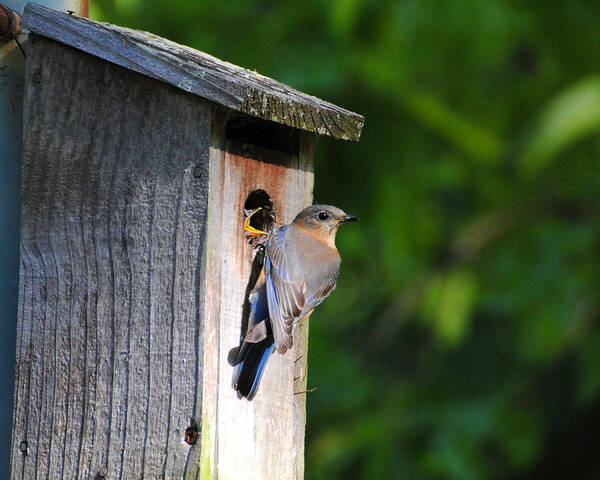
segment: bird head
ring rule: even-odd
[[[334,238],[340,225],[350,222],[359,221],[357,217],[347,214],[337,207],[328,205],[313,205],[301,211],[295,218],[292,223],[296,224],[314,234],[320,236],[327,238]]]

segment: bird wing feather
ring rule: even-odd
[[[285,230],[281,229],[270,239],[268,253],[265,257],[265,268],[268,306],[276,348],[279,353],[284,353],[293,346],[292,330],[294,322],[304,318],[334,290],[337,278],[337,272],[318,287],[316,293],[310,292],[305,279],[293,278],[293,266],[289,262],[284,253],[282,244]]]
[[[293,281],[290,263],[284,254],[282,245],[285,232],[285,228],[275,233],[269,243],[268,253],[265,257],[265,268],[269,314],[271,321],[275,343],[278,352],[283,353],[293,345],[292,332],[294,321],[300,317],[306,308],[306,282]]]
[[[276,348],[279,353],[284,353],[293,346],[292,333],[292,328],[295,319],[301,315],[305,301],[304,295],[293,282],[283,280],[282,276],[278,274],[277,269],[269,259],[265,259],[265,267],[271,271],[267,275],[267,297],[270,316]]]

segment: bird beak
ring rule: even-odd
[[[342,217],[338,219],[337,218],[337,223],[341,224],[346,223],[358,221],[359,219],[358,217],[350,215],[346,215]]]
[[[244,236],[249,239],[252,238],[264,235],[268,235],[268,233],[261,230],[255,228],[250,225],[251,217],[263,208],[259,207],[251,212],[250,213],[244,223]]]

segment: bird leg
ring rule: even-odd
[[[294,392],[294,396],[295,395],[310,393],[316,391],[318,387],[313,387],[313,388],[297,392]]]
[[[303,375],[298,377],[295,377],[293,381],[296,382],[300,380],[300,382],[303,382],[306,377],[306,370]]]
[[[301,323],[305,320],[309,320],[310,316],[314,310],[314,308],[307,313],[307,314],[302,316],[301,318],[294,320],[294,326],[298,326],[302,327],[303,323]]]

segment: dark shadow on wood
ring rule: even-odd
[[[251,272],[245,293],[242,314],[242,318],[240,336],[240,341],[238,346],[231,349],[228,354],[228,361],[232,366],[236,366],[236,361],[240,347],[241,347],[247,331],[250,312],[250,307],[249,296],[253,289],[258,279],[263,266],[264,258],[264,247],[260,247],[257,252],[252,264]]]
[[[299,150],[299,130],[273,122],[246,115],[242,116],[231,116],[226,123],[226,139],[232,140],[280,152],[294,156],[298,156]]]
[[[250,239],[248,243],[256,252],[252,265],[248,283],[246,287],[242,312],[242,316],[239,346],[233,348],[229,351],[228,360],[232,366],[236,365],[238,354],[247,332],[251,306],[250,304],[249,297],[256,284],[263,267],[267,236],[257,237]],[[271,199],[270,195],[264,190],[257,189],[250,192],[244,203],[243,221],[247,220],[247,215],[259,207],[262,208],[251,217],[250,225],[257,229],[265,231],[270,235],[276,224],[276,208]]]
[[[261,146],[243,142],[227,137],[225,149],[229,154],[270,164],[280,165],[286,168],[305,171],[312,171],[306,169],[304,165],[299,162],[299,156],[286,153]]]

